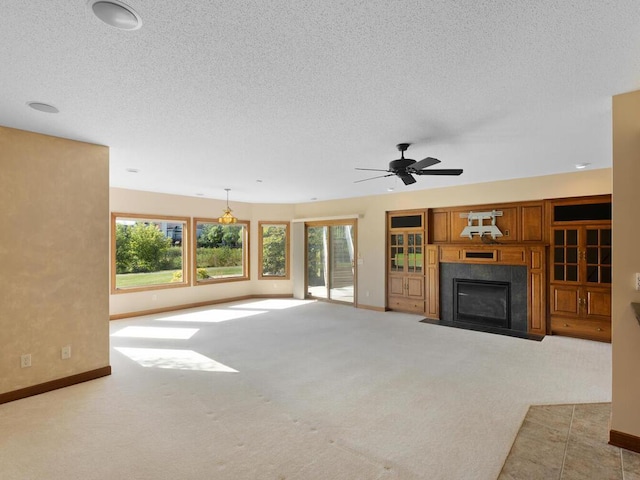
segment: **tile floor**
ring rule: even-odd
[[[506,460],[498,480],[552,479],[571,480],[577,479],[620,480],[640,480],[640,454],[609,445],[609,421],[611,410],[611,403],[532,406],[526,416]]]

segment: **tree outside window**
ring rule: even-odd
[[[241,221],[231,225],[223,225],[212,219],[194,219],[195,257],[194,262],[195,270],[194,277],[198,284],[223,281],[244,280],[249,278],[248,269],[248,233],[249,223]]]
[[[259,233],[258,237],[259,241],[259,279],[289,279],[289,224],[285,222],[268,222],[264,221],[259,223]]]
[[[112,217],[112,291],[116,293],[126,291],[136,291],[160,287],[185,286],[187,282],[185,271],[185,255],[182,232],[188,231],[188,218],[146,216],[114,213]]]

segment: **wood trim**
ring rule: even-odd
[[[528,332],[532,334],[546,335],[547,331],[547,323],[546,274],[545,247],[530,247],[527,249],[528,253]]]
[[[106,376],[111,375],[111,366],[109,365],[104,367],[74,375],[54,380],[13,391],[0,394],[0,404],[2,404],[21,399],[40,394],[92,380]]]
[[[604,195],[599,195],[572,197],[568,197],[548,199],[545,200],[545,207],[547,219],[547,223],[549,227],[554,226],[583,225],[603,225],[610,224],[613,220],[581,220],[559,221],[554,221],[554,206],[581,205],[599,203],[607,203],[612,202],[612,194],[602,194]],[[547,240],[550,242],[550,238]]]
[[[497,265],[528,265],[527,251],[528,245],[517,246],[515,245],[480,245],[474,246],[449,244],[451,245],[439,245],[440,257],[439,261],[442,263],[458,263],[485,264],[489,263]],[[488,258],[471,258],[467,257],[467,253],[483,253],[491,256]]]
[[[439,310],[439,247],[436,245],[426,245],[424,250],[425,252],[425,266],[426,274],[425,278],[426,284],[425,312],[428,317],[434,319],[440,319]]]
[[[357,303],[356,308],[374,311],[379,312],[386,312],[388,308],[384,307],[378,307],[370,305],[362,304],[358,304]]]
[[[387,211],[387,232],[389,233],[397,231],[419,231],[423,232],[423,236],[426,231],[427,209],[413,209],[411,210],[407,210]],[[416,227],[399,227],[395,228],[391,226],[392,218],[399,217],[404,217],[407,216],[421,216],[421,225]]]
[[[252,295],[247,295],[207,301],[188,304],[184,304],[140,311],[128,312],[120,314],[113,314],[109,316],[109,320],[116,320],[159,313],[163,313],[180,310],[200,307],[245,300],[256,298],[293,298],[293,294],[256,294]]]
[[[611,445],[629,450],[640,453],[640,437],[622,432],[614,430],[609,430],[610,438],[608,443]]]

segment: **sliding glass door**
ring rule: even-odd
[[[306,287],[307,297],[312,298],[326,299],[341,302],[354,303],[355,280],[355,221],[325,223],[317,222],[306,224]]]

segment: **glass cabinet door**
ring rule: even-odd
[[[406,273],[421,274],[423,271],[423,237],[422,233],[407,233],[407,264]]]
[[[592,228],[590,227],[586,229],[586,248],[584,257],[586,261],[586,282],[592,283],[607,284],[611,284],[611,228]]]
[[[553,242],[552,251],[553,256],[552,281],[579,282],[579,230],[576,228],[553,228]]]
[[[404,237],[404,233],[395,233],[390,235],[389,251],[390,257],[389,266],[391,272],[403,272],[405,263],[404,260],[405,252]]]
[[[553,228],[552,256],[553,255],[552,281],[571,282],[583,282],[607,285],[611,284],[611,243],[612,239],[610,226],[604,227]]]

